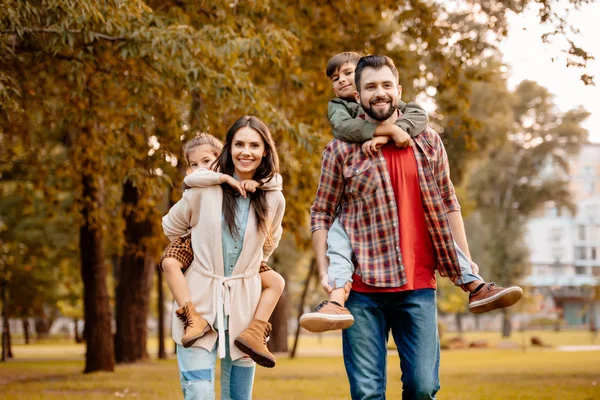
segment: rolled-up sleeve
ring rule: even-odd
[[[457,198],[453,184],[450,178],[450,171],[447,153],[441,139],[437,133],[435,134],[436,140],[436,152],[438,156],[437,158],[435,170],[435,178],[446,209],[446,213],[459,211],[461,208]]]
[[[192,196],[193,188],[184,192],[182,199],[179,201],[170,209],[168,214],[163,217],[162,222],[163,231],[170,241],[172,241],[188,232],[191,223],[193,210],[190,204],[190,196]]]

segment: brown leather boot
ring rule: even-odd
[[[253,319],[248,327],[240,335],[234,342],[237,347],[245,353],[249,355],[257,364],[267,368],[271,368],[275,366],[276,360],[275,356],[269,352],[266,344],[272,328],[271,323],[255,319]]]
[[[211,329],[209,324],[202,316],[198,314],[192,302],[186,302],[183,306],[176,310],[176,315],[184,323],[184,334],[182,338],[182,343],[185,348],[190,347],[209,330]]]

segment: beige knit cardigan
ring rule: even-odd
[[[219,317],[219,328],[223,327],[222,315],[229,315],[229,346],[231,358],[235,360],[246,356],[232,343],[252,320],[261,294],[261,281],[258,273],[261,261],[267,261],[279,242],[282,232],[282,222],[286,202],[280,189],[265,192],[269,209],[267,221],[273,240],[268,245],[264,234],[258,231],[252,205],[249,212],[242,250],[231,277],[224,278],[224,270],[222,248],[222,205],[223,195],[219,180],[220,174],[210,171],[197,171],[186,178],[186,183],[191,186],[211,185],[207,187],[194,187],[185,191],[181,200],[172,207],[162,221],[164,233],[172,241],[190,230],[194,260],[184,275],[190,290],[191,300],[199,313],[213,326]],[[219,337],[219,354],[222,359],[225,355],[224,339],[225,335],[222,328],[219,333],[212,330],[195,342],[194,346],[199,346],[211,351]],[[172,333],[174,341],[180,345],[183,334],[183,324],[176,316],[174,310],[172,317]]]

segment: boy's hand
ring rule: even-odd
[[[328,274],[326,274],[321,277],[321,285],[328,296],[330,295],[333,290],[333,289],[329,282],[329,278]],[[347,300],[349,296],[352,287],[352,283],[351,282],[347,282],[344,286],[345,294],[345,300]]]
[[[363,153],[370,156],[377,153],[377,150],[387,143],[391,139],[387,136],[375,136],[374,138],[363,143],[362,148]]]
[[[241,186],[246,190],[244,191],[249,192],[254,193],[256,190],[260,185],[260,183],[254,180],[248,179],[249,180],[245,180],[241,181]]]
[[[245,199],[246,196],[246,191],[245,189],[238,180],[231,176],[227,174],[222,173],[219,178],[220,182],[229,184],[232,188],[236,189]]]
[[[394,124],[392,128],[391,126],[392,131],[393,129],[392,138],[396,144],[397,147],[404,148],[412,146],[412,140],[409,134],[405,131],[399,127],[395,125]]]

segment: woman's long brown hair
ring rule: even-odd
[[[266,154],[262,159],[261,163],[255,171],[252,179],[263,183],[264,184],[273,178],[275,174],[279,172],[279,161],[272,136],[268,128],[261,120],[254,116],[244,116],[239,119],[232,125],[228,131],[223,148],[221,153],[215,162],[216,168],[219,172],[234,176],[234,166],[231,151],[232,143],[236,132],[243,127],[248,127],[256,131],[261,137],[264,143]],[[223,182],[223,204],[222,209],[225,221],[230,230],[233,235],[239,235],[239,228],[236,223],[236,216],[237,208],[236,197],[240,195],[237,191],[227,184]],[[252,193],[248,193],[254,210],[258,231],[263,232],[269,243],[272,240],[270,232],[267,226],[267,219],[268,205],[266,201],[266,195],[265,191],[259,189]]]

